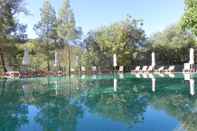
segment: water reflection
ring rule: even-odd
[[[155,92],[156,90],[156,79],[153,74],[149,74],[149,78],[151,78],[152,86],[152,92]]]
[[[155,73],[160,77],[165,77],[165,74],[160,72]]]
[[[32,84],[24,83],[22,86],[23,94],[24,92],[24,97],[28,99],[30,97],[32,97],[33,93],[33,89],[31,85]]]
[[[195,92],[195,78],[190,74],[183,74],[184,78],[168,77],[158,77],[158,74],[141,74],[142,78],[138,78],[138,76],[132,76],[129,74],[118,74],[118,77],[109,75],[99,76],[85,76],[85,80],[80,77],[67,78],[63,77],[54,77],[34,79],[27,79],[11,81],[5,80],[0,81],[0,130],[4,131],[25,130],[29,130],[33,127],[36,127],[36,130],[50,130],[85,131],[98,129],[99,130],[131,130],[140,131],[144,129],[149,130],[155,130],[166,131],[177,130],[182,128],[187,131],[193,131],[197,129],[197,104]]]
[[[175,74],[171,72],[168,72],[167,75],[171,78],[175,78]]]
[[[194,79],[190,79],[189,81],[190,85],[189,83],[190,87],[190,93],[192,96],[195,95],[195,80]]]
[[[137,78],[141,78],[141,74],[139,73],[135,73],[135,77]]]
[[[142,73],[142,77],[144,78],[148,78],[148,73]]]
[[[81,79],[85,79],[86,77],[87,76],[83,74],[81,77]]]
[[[5,131],[13,131],[21,127],[22,125],[27,124],[28,124],[28,116],[27,118],[28,111],[28,107],[24,102],[25,100],[23,96],[23,92],[22,92],[21,88],[17,88],[20,86],[20,82],[16,81],[9,81],[5,80],[0,82],[0,121],[0,130]]]
[[[94,73],[94,75],[92,75],[92,79],[95,80],[97,79],[97,77]]]
[[[116,78],[114,78],[113,83],[114,81],[113,86],[114,92],[117,92],[117,82],[118,82]]]
[[[193,96],[195,95],[195,81],[192,77],[192,73],[184,73],[184,79],[188,84],[189,82],[189,85],[190,95]]]
[[[119,73],[119,77],[120,79],[124,79],[124,74],[123,73]]]

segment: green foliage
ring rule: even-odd
[[[150,38],[149,43],[151,47],[147,47],[150,49],[148,50],[154,50],[156,53],[158,59],[157,60],[157,64],[181,64],[188,61],[189,57],[189,48],[192,47],[196,47],[196,44],[194,36],[193,36],[189,33],[179,30],[180,29],[176,26],[170,26],[170,27],[166,29],[162,32],[157,33]]]
[[[187,29],[193,33],[193,34],[197,36],[197,0],[185,0],[185,6],[186,4],[185,11],[184,16],[183,16],[181,24],[182,24],[183,29]]]
[[[23,34],[18,35],[20,34],[17,33],[24,33],[26,27],[17,22],[16,15],[20,13],[27,13],[27,11],[23,5],[23,0],[1,0],[0,3],[0,40],[2,39],[6,39],[14,37],[15,38],[16,38]]]
[[[109,26],[103,27],[93,32],[89,32],[88,36],[84,41],[86,45],[87,51],[89,62],[93,65],[101,66],[99,65],[111,66],[112,64],[112,57],[114,53],[116,53],[118,57],[118,64],[125,65],[129,65],[133,58],[132,54],[139,48],[143,46],[145,40],[145,36],[144,32],[141,27],[142,22],[137,20],[130,18],[132,17],[127,17],[126,19],[120,22],[115,23]],[[87,57],[87,55],[84,56]]]
[[[71,8],[69,0],[64,0],[63,5],[60,10],[59,12],[58,21],[57,32],[59,37],[65,41],[68,40],[72,40],[77,38],[77,35],[75,21],[74,14]]]
[[[42,46],[43,50],[40,50],[47,56],[47,60],[48,70],[50,70],[50,60],[52,56],[52,52],[55,46],[57,38],[56,35],[56,28],[57,26],[56,15],[55,11],[52,6],[48,0],[45,0],[43,6],[41,10],[41,15],[40,13],[41,19],[34,27],[35,30],[38,36],[41,43],[41,48]]]
[[[10,1],[5,0],[1,0],[0,3],[0,64],[3,66],[3,70],[7,72],[6,65],[13,64],[18,64],[17,58],[17,54],[18,52],[16,46],[17,43],[25,42],[26,40],[27,35],[25,33],[26,26],[19,23],[17,19],[17,15],[21,13],[27,13],[27,11],[23,5],[23,0],[8,0]]]
[[[41,41],[43,41],[45,43],[50,42],[50,39],[54,38],[53,37],[56,25],[56,14],[54,9],[48,0],[45,0],[43,6],[41,10],[40,17],[41,15],[41,19],[34,27],[34,28]]]
[[[62,7],[60,9],[58,17],[57,33],[59,40],[62,44],[64,47],[66,44],[68,53],[67,55],[68,63],[68,71],[70,75],[71,65],[72,64],[71,61],[72,57],[71,52],[72,44],[71,46],[70,41],[74,41],[79,38],[80,38],[81,34],[81,30],[77,30],[75,21],[74,14],[72,10],[70,5],[70,1],[68,0],[64,0],[63,3]]]
[[[7,82],[5,79],[4,81],[0,83],[1,89],[1,98],[0,103],[1,107],[0,112],[1,119],[0,120],[0,130],[5,130],[9,131],[11,130],[13,131],[19,128],[23,125],[28,123],[28,115],[27,117],[28,110],[28,106],[23,104],[22,95],[20,88],[17,87],[21,87],[21,82],[17,81],[13,81]],[[12,115],[15,114],[17,115]]]

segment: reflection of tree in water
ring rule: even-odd
[[[59,90],[61,91],[57,93],[56,94],[54,90],[49,90],[41,94],[37,94],[36,97],[37,97],[36,104],[36,105],[39,109],[40,110],[35,118],[35,119],[43,128],[43,130],[48,130],[46,131],[54,130],[52,131],[56,130],[61,129],[59,130],[74,131],[75,129],[77,124],[77,120],[81,117],[82,117],[82,111],[81,106],[77,104],[74,101],[72,104],[71,99],[71,98],[68,92],[71,90],[69,89],[65,89],[65,91],[63,90]],[[65,87],[68,88],[70,87]]]
[[[140,79],[132,80],[126,79],[124,80],[118,80],[118,91],[114,93],[112,85],[112,81],[105,80],[97,81],[97,87],[90,90],[86,98],[85,103],[86,106],[89,107],[90,112],[97,113],[102,116],[111,119],[115,121],[119,121],[127,123],[134,124],[138,122],[143,121],[143,114],[148,104],[152,104],[155,108],[164,110],[169,113],[169,115],[176,117],[181,122],[183,127],[188,131],[196,131],[197,127],[197,105],[196,96],[191,97],[189,94],[189,88],[186,87],[184,80],[180,79],[157,79],[157,88],[156,93],[153,93],[151,89],[151,80],[144,79]]]
[[[181,126],[187,130],[185,131],[196,131],[197,127],[197,106],[195,105],[197,101],[196,102],[195,98],[191,98],[183,95],[174,94],[165,94],[165,97],[164,94],[161,98],[160,96],[152,98],[151,102],[157,109],[161,109],[166,111],[169,115],[173,116],[178,119],[181,123],[182,124]]]
[[[132,126],[135,124],[143,121],[143,115],[148,105],[150,105],[160,110],[165,110],[170,115],[178,119],[182,124],[181,126],[188,131],[196,131],[197,127],[197,105],[196,96],[189,96],[189,88],[186,87],[186,83],[181,79],[156,79],[156,91],[154,94],[151,89],[151,79],[126,79],[118,80],[117,92],[113,92],[113,80],[111,79],[92,80],[88,79],[83,80],[77,79],[71,79],[70,81],[60,78],[43,78],[36,80],[30,80],[29,82],[13,81],[4,81],[0,82],[0,130],[16,130],[28,122],[27,117],[27,105],[35,105],[39,111],[34,119],[38,123],[42,126],[43,130],[76,130],[77,120],[83,116],[82,104],[89,108],[89,112],[94,113],[111,120],[125,123]],[[25,87],[31,90],[22,91],[22,85],[30,85]]]
[[[14,131],[18,129],[23,125],[29,122],[28,121],[27,115],[28,111],[27,105],[25,105],[23,98],[22,100],[23,93],[22,93],[20,81],[7,81],[5,80],[0,82],[0,130],[3,131]]]
[[[160,89],[155,95],[151,97],[150,102],[155,108],[165,110],[169,115],[173,116],[178,119],[181,123],[181,127],[182,127],[187,131],[196,131],[197,129],[197,105],[196,96],[190,96],[189,93],[189,89],[184,85],[184,81],[180,79],[177,79],[169,81],[165,80],[159,82],[164,84],[158,84],[160,85],[164,85],[157,88],[161,88]]]
[[[189,131],[194,131],[197,127],[196,119],[197,119],[196,109],[195,100],[195,96],[193,97],[189,96],[189,90],[182,79],[157,79],[157,86],[156,93],[153,93],[151,89],[151,80],[143,79],[130,80],[128,79],[124,79],[122,80],[118,80],[118,91],[113,93],[113,85],[112,87],[113,80],[99,80],[95,81],[89,80],[84,81],[74,80],[71,81],[69,90],[63,91],[68,93],[70,89],[70,95],[65,93],[55,96],[51,91],[37,96],[37,101],[39,106],[41,110],[36,119],[45,129],[64,129],[75,130],[75,126],[73,126],[77,124],[77,119],[82,114],[80,106],[77,104],[71,104],[69,97],[64,97],[60,95],[62,95],[74,97],[83,104],[84,103],[88,108],[90,112],[98,114],[106,118],[108,118],[114,121],[117,121],[133,125],[134,124],[143,121],[143,114],[149,104],[153,105],[155,108],[164,110],[169,113],[169,115],[176,117],[180,121],[182,122],[182,126]],[[81,97],[81,93],[88,90],[87,94],[82,96]]]
[[[87,97],[85,101],[85,105],[89,108],[90,112],[97,113],[102,116],[108,118],[115,121],[124,122],[124,123],[132,125],[143,120],[143,114],[147,105],[147,99],[145,95],[140,95],[135,92],[137,91],[133,89],[135,88],[131,88],[127,85],[131,85],[130,81],[126,81],[120,82],[118,91],[115,94],[113,91],[113,87],[111,86],[113,82],[113,80],[108,81],[104,80],[99,80],[101,81],[97,81],[97,87],[92,88],[89,92]]]

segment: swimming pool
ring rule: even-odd
[[[46,130],[49,131],[132,131],[193,131],[197,129],[197,98],[195,94],[196,90],[196,86],[197,74],[191,74],[173,73],[162,74],[158,73],[154,74],[129,74],[93,75],[89,76],[85,75],[79,76],[61,77],[34,78],[14,80],[0,80],[0,130],[5,131],[36,131]]]

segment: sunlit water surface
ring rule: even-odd
[[[125,74],[81,76],[60,77],[37,78],[14,80],[0,80],[0,131],[84,131],[197,131],[197,105],[196,88],[197,74],[180,74]]]

